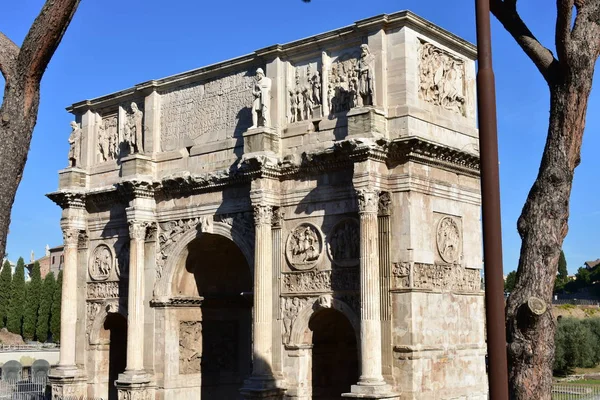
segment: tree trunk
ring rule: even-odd
[[[4,100],[0,109],[0,154],[2,158],[0,172],[0,253],[4,254],[6,243],[6,239],[10,223],[10,214],[18,186],[21,180],[30,145],[33,129],[36,122],[39,103],[39,84],[34,92],[34,96],[31,100],[31,108],[28,115],[24,115],[24,88],[20,83],[11,84],[7,82],[4,94]]]
[[[47,66],[62,38],[81,0],[47,0],[32,25],[20,49],[8,38],[0,32],[0,71],[5,79],[4,95],[0,111],[0,255],[5,255],[6,240],[10,223],[10,216],[17,189],[21,180],[30,145],[33,130],[37,121],[40,93],[40,82]]]
[[[548,135],[538,176],[530,191],[518,222],[518,230],[522,240],[522,244],[515,288],[508,299],[506,312],[509,371],[509,387],[512,399],[525,400],[550,400],[554,357],[554,344],[555,324],[550,307],[562,244],[568,230],[569,202],[575,167],[579,164],[588,98],[591,90],[595,59],[590,56],[588,61],[573,67],[550,85],[551,108]]]

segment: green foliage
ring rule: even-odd
[[[49,272],[46,276],[43,282],[40,301],[40,305],[38,310],[38,314],[36,330],[37,341],[44,342],[48,339],[50,318],[53,299],[53,295],[56,289],[56,280],[53,272]]]
[[[514,289],[516,282],[516,271],[511,271],[507,276],[504,285],[504,291],[507,292],[512,292]]]
[[[4,328],[6,326],[11,292],[12,274],[10,262],[7,259],[4,264],[0,273],[0,328]]]
[[[600,318],[591,318],[584,320],[580,320],[572,318],[561,318],[558,322],[555,337],[555,355],[554,370],[556,374],[565,375],[570,373],[576,368],[590,368],[596,366],[600,361]]]
[[[561,249],[558,265],[558,273],[555,281],[554,290],[556,292],[562,292],[569,280],[568,277],[567,264],[565,256],[563,251]]]
[[[62,286],[62,281],[63,271],[61,270],[58,274],[56,288],[53,294],[51,312],[50,327],[50,331],[54,342],[60,342],[60,330],[61,308]]]
[[[40,304],[40,300],[42,283],[39,264],[36,260],[33,267],[30,281],[26,284],[26,299],[23,323],[23,336],[25,340],[33,340],[35,335],[37,321],[38,311]]]
[[[21,334],[26,295],[25,290],[24,261],[21,256],[18,260],[14,275],[13,276],[11,287],[11,293],[7,321],[7,328],[11,333]]]

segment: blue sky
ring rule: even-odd
[[[27,261],[32,248],[38,257],[42,255],[46,244],[52,247],[63,242],[59,226],[60,209],[43,195],[57,189],[58,170],[66,167],[70,116],[64,108],[74,102],[114,92],[151,79],[156,79],[249,53],[272,44],[287,42],[341,27],[371,16],[408,9],[466,39],[475,43],[474,1],[317,0],[307,5],[300,0],[210,1],[174,0],[169,2],[154,0],[83,0],[42,81],[41,106],[23,179],[14,205],[7,249],[11,261],[23,256]],[[515,223],[537,173],[547,131],[549,102],[547,86],[531,62],[498,23],[492,18],[493,51],[497,90],[504,255],[504,272],[516,269],[520,245]],[[571,203],[570,230],[563,246],[571,274],[585,261],[600,257],[597,229],[600,219],[600,189],[597,172],[597,156],[592,152],[600,146],[600,114],[596,112],[600,99],[595,86],[590,101],[581,164],[576,171]],[[20,45],[44,0],[21,0],[5,3],[0,14],[0,30]],[[554,1],[519,1],[520,12],[531,29],[546,46],[553,49],[553,29],[556,11]]]

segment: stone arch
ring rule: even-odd
[[[305,334],[309,328],[309,322],[313,315],[326,308],[332,308],[342,313],[348,320],[352,326],[356,337],[357,343],[360,343],[360,320],[354,311],[344,302],[330,296],[321,296],[311,303],[307,304],[298,314],[292,325],[289,343],[289,346],[297,346],[309,344],[305,340]]]
[[[127,315],[125,310],[115,301],[105,301],[100,304],[100,309],[98,313],[93,318],[89,332],[89,336],[88,340],[90,345],[95,345],[108,344],[108,341],[103,340],[100,335],[107,317],[111,313],[120,314],[127,321]]]
[[[155,288],[155,296],[158,298],[172,296],[173,290],[173,283],[179,275],[183,272],[188,246],[194,239],[199,238],[205,233],[222,236],[232,241],[240,250],[244,256],[251,270],[251,274],[253,277],[254,255],[253,243],[249,243],[248,238],[243,235],[229,225],[221,222],[213,222],[209,229],[204,233],[196,227],[183,234],[177,241],[174,247],[169,251],[161,277],[157,280]]]

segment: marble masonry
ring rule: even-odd
[[[59,172],[59,189],[47,196],[63,209],[64,259],[60,363],[50,374],[54,399],[78,396],[120,400],[243,399],[487,399],[484,331],[478,142],[476,115],[474,46],[408,11],[361,20],[344,28],[283,45],[275,45],[235,59],[158,80],[149,81],[109,95],[73,104],[67,167]]]

